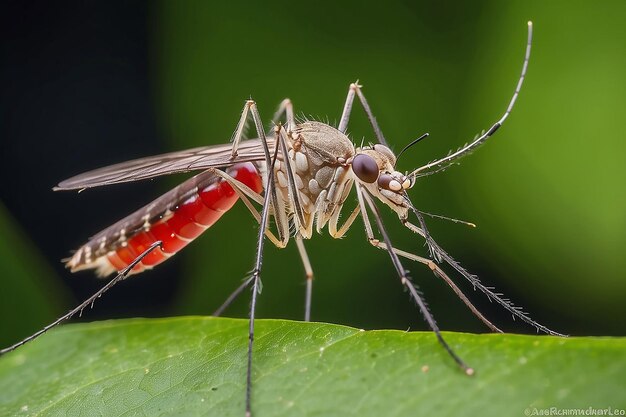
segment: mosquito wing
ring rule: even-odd
[[[232,145],[227,144],[195,148],[132,160],[86,172],[62,181],[54,190],[78,190],[113,184],[136,181],[174,173],[182,173],[197,170],[202,170],[213,167],[224,167],[240,162],[256,161],[266,159],[260,139],[252,139],[241,142],[238,149],[238,154],[237,158],[231,158]],[[273,138],[267,137],[269,149],[273,148]]]

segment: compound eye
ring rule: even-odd
[[[387,174],[381,174],[378,179],[378,186],[382,189],[390,190],[390,182],[395,181],[391,175]]]
[[[377,179],[379,174],[379,170],[378,166],[376,162],[373,158],[366,154],[358,154],[353,158],[352,165],[352,169],[356,176],[362,181],[366,183],[374,183]]]

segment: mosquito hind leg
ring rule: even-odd
[[[149,254],[158,247],[162,245],[162,241],[156,241],[137,257],[125,268],[99,290],[79,305],[53,322],[32,335],[9,347],[0,350],[0,355],[10,352],[42,335],[46,332],[54,327],[78,314],[82,314],[82,311],[90,305],[93,306],[94,302],[99,298],[107,291],[120,281],[124,280],[133,268],[145,258]]]

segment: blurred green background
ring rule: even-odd
[[[478,223],[477,230],[434,219],[427,220],[434,238],[468,269],[524,307],[536,320],[560,332],[578,335],[625,335],[626,248],[626,140],[626,53],[626,2],[519,1],[437,2],[386,1],[383,6],[358,2],[170,2],[83,6],[66,15],[58,11],[49,20],[16,6],[30,24],[4,37],[10,58],[2,67],[6,86],[14,75],[26,89],[9,87],[3,99],[3,173],[0,249],[2,343],[7,344],[36,330],[102,285],[89,272],[71,276],[57,261],[95,232],[175,185],[183,176],[74,194],[54,194],[48,189],[58,181],[83,170],[144,155],[229,141],[245,99],[253,97],[267,121],[282,98],[291,97],[298,112],[335,123],[339,118],[349,83],[358,78],[385,134],[396,151],[425,131],[432,136],[403,156],[398,169],[410,170],[459,147],[500,118],[514,89],[522,62],[528,19],[535,23],[535,37],[527,80],[510,119],[486,145],[451,169],[420,181],[411,192],[414,204],[420,209]],[[238,206],[168,265],[125,282],[103,299],[85,319],[131,316],[160,316],[211,313],[244,278],[254,259],[256,225],[243,206]],[[367,328],[427,328],[399,284],[388,256],[367,244],[361,222],[357,221],[345,239],[335,241],[325,233],[306,243],[316,275],[312,319]],[[280,251],[267,245],[258,317],[301,319],[304,301],[303,271],[294,245]],[[449,289],[419,265],[406,263],[444,330],[486,331]],[[506,331],[533,333],[467,286],[461,285],[485,313]],[[425,254],[423,243],[387,212],[386,223],[397,247]],[[358,105],[348,131],[356,142],[374,138]],[[229,316],[246,316],[249,297],[244,295],[225,313]],[[55,54],[58,50],[71,51],[67,59]]]

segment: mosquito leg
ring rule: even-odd
[[[215,169],[214,173],[222,178],[229,183],[257,222],[259,224],[261,215],[253,205],[250,200],[262,205],[264,200],[263,196],[223,171]],[[287,246],[289,237],[287,217],[284,214],[284,204],[277,203],[279,216],[274,209],[270,206],[270,214],[277,218],[276,224],[278,237],[268,228],[266,231],[266,235],[275,246],[279,248],[283,248]],[[279,213],[283,213],[282,217]]]
[[[393,246],[385,228],[378,208],[361,187],[357,184],[357,195],[361,212],[364,222],[367,236],[369,241],[375,241],[371,225],[367,213],[365,203],[366,201],[375,218],[379,230],[383,237],[388,252],[400,279],[402,285],[406,287],[414,300],[417,304],[425,320],[436,336],[439,342],[461,369],[468,375],[474,375],[474,369],[470,367],[455,353],[442,336],[438,326],[417,288],[408,275],[408,271],[404,269],[396,252],[392,250]]]
[[[288,231],[279,224],[278,227],[284,230],[278,230],[279,236],[283,236],[282,239],[278,237],[268,228],[266,231],[266,235],[275,246],[279,248],[283,248],[287,246],[288,241],[286,237],[288,237]],[[250,202],[247,197],[237,190],[235,187],[234,189],[245,204],[248,209],[257,222],[260,223],[261,215],[254,207]]]
[[[252,365],[252,357],[254,337],[254,326],[257,298],[260,287],[260,277],[263,257],[264,237],[269,215],[270,197],[272,192],[266,191],[261,218],[257,243],[257,249],[254,268],[251,275],[252,287],[252,296],[250,305],[249,324],[248,361],[247,367],[246,390],[246,416],[251,417],[251,387]],[[274,185],[273,170],[278,150],[278,143],[277,143],[273,160],[269,165],[266,190],[274,190]]]
[[[286,125],[287,131],[292,130],[295,126],[295,118],[294,114],[293,105],[289,98],[283,99],[274,115],[272,120],[274,124],[278,123],[283,114],[286,114]]]
[[[281,150],[283,157],[281,162],[285,164],[289,188],[289,194],[291,206],[295,208],[297,222],[296,223],[296,231],[299,225],[304,225],[304,213],[298,197],[298,189],[294,178],[296,174],[290,160],[286,143],[290,135],[290,129],[295,126],[295,118],[291,101],[285,98],[281,103],[278,110],[274,116],[274,121],[277,121],[285,112],[287,117],[287,133],[285,133],[285,129],[281,128],[276,131],[277,139],[280,144]],[[284,229],[288,227],[288,219],[284,215],[284,208],[280,202],[276,195],[275,190],[272,190],[274,212],[277,217],[277,223],[283,227],[279,231],[280,238],[282,241],[284,235],[286,240],[289,233],[281,234]],[[254,119],[260,119],[255,104],[249,107]],[[242,113],[242,119],[244,122],[248,112],[245,109]],[[239,132],[239,126],[243,123],[241,120],[237,128]]]
[[[351,226],[360,212],[360,206],[357,205],[345,221],[337,231],[337,223],[336,219],[331,219],[331,222],[329,222],[329,232],[332,237],[336,239],[342,238]]]
[[[244,126],[248,116],[251,113],[257,133],[262,142],[265,154],[265,166],[268,167],[272,164],[267,144],[267,140],[256,104],[253,100],[247,100],[244,108],[234,136],[234,142],[238,142],[241,138]],[[288,231],[289,223],[282,200],[278,198],[275,188],[269,191],[272,197],[270,211],[275,216],[277,227],[278,239],[272,241],[275,245],[277,240],[285,243],[278,247],[284,247],[288,243],[289,235]],[[225,172],[215,169],[215,173],[231,183],[241,198],[241,191],[255,201],[261,204],[263,199],[259,194],[254,192],[250,188],[234,179]],[[245,204],[250,210],[253,215],[257,211],[249,206],[249,201],[243,199]],[[277,131],[275,126],[275,133],[279,142],[282,136],[278,133],[285,129],[277,129]],[[294,115],[289,105],[285,104],[288,114]],[[234,157],[236,156],[235,145],[233,143]],[[264,190],[268,192],[267,185]],[[285,99],[284,102],[289,99]]]
[[[432,260],[415,255],[392,247],[391,249],[398,255],[414,261],[419,262],[429,267],[434,274],[446,282],[476,317],[480,319],[485,325],[493,331],[502,333],[503,332],[482,315],[471,302],[441,268],[438,267]],[[333,228],[330,233],[333,238],[341,238],[353,223],[356,217],[360,212],[361,206],[357,205],[343,225],[336,232],[336,223],[330,222],[330,224]],[[385,250],[389,250],[385,243],[374,238],[372,229],[366,212],[364,215],[366,233],[371,244],[376,247]]]
[[[441,268],[440,268],[430,259],[424,258],[414,254],[390,247],[397,255],[402,256],[408,259],[419,262],[429,267],[434,274],[444,280],[473,313],[494,332],[502,332],[479,312],[471,302]],[[341,238],[352,224],[356,217],[360,212],[361,206],[357,205],[346,221],[339,230],[331,233],[332,238]],[[374,238],[373,231],[366,212],[364,216],[366,233],[371,244],[376,247],[384,250],[388,250],[386,244]],[[336,226],[333,230],[336,230]]]
[[[348,125],[354,99],[355,95],[355,88],[352,87],[359,83],[357,79],[357,82],[350,85],[342,113],[342,115],[337,129],[343,133],[347,133],[346,132]]]
[[[361,90],[362,85],[358,85],[358,79],[355,83],[351,83],[349,89],[342,115],[338,128],[342,133],[346,132],[355,95],[356,95],[361,103],[369,121],[374,131],[378,143],[387,146],[387,143],[366,99]]]
[[[250,277],[244,281],[236,290],[232,292],[219,308],[215,310],[212,316],[219,317],[224,312],[226,308],[230,306],[235,299],[250,285],[254,278]]]
[[[244,106],[238,123],[235,131],[232,137],[232,144],[231,159],[235,159],[238,154],[237,150],[240,142],[243,136],[248,116],[249,110],[250,112],[251,103],[255,103],[251,100],[247,100]]]
[[[261,215],[257,210],[252,204],[246,195],[242,192],[235,186],[233,189],[239,196],[244,203],[246,207],[258,223],[260,223]],[[285,248],[288,242],[284,237],[289,234],[285,231],[278,230],[278,234],[284,238],[281,239],[275,235],[269,228],[266,231],[266,235],[275,246],[279,248]]]
[[[304,216],[304,211],[300,202],[299,191],[295,180],[296,174],[294,165],[291,163],[286,143],[287,139],[283,129],[278,133],[276,134],[280,136],[280,144],[282,153],[284,156],[282,162],[285,166],[285,170],[287,174],[287,180],[289,191],[288,193],[291,205],[293,207],[295,214],[294,218],[295,230],[299,232],[300,227],[304,227],[305,223]]]
[[[296,237],[296,244],[305,270],[306,282],[305,307],[305,312],[304,321],[310,321],[311,303],[312,297],[312,290],[314,274],[311,265],[310,261],[303,242],[301,237]]]
[[[260,279],[263,256],[264,237],[268,228],[269,215],[272,207],[277,215],[277,222],[283,223],[284,210],[279,208],[274,181],[274,167],[278,156],[281,126],[275,126],[275,134],[277,139],[273,155],[270,152],[262,121],[254,100],[247,100],[233,138],[233,145],[232,158],[237,157],[237,146],[243,134],[243,130],[249,113],[251,113],[257,133],[262,143],[265,156],[265,165],[267,169],[262,208],[259,224],[259,229],[257,241],[257,247],[254,267],[250,276],[227,300],[224,304],[224,308],[242,291],[249,285],[252,284],[252,294],[249,315],[249,335],[248,340],[246,386],[246,416],[251,417],[251,399],[252,387],[251,383],[252,371],[252,354],[253,350],[255,317],[257,298],[261,283]],[[242,187],[235,186],[240,192]],[[222,306],[217,313],[223,311]],[[251,193],[250,198],[255,198]]]
[[[217,317],[221,315],[243,291],[245,289],[251,284],[253,278],[249,278],[234,290],[222,304],[212,315]],[[239,195],[241,199],[245,202],[247,207],[258,223],[260,223],[261,215],[251,204],[245,195],[243,195],[235,186],[234,189]],[[286,246],[287,242],[278,238],[267,228],[265,234],[276,247],[283,248]]]
[[[428,267],[436,277],[440,278],[448,285],[475,316],[479,319],[491,330],[498,333],[503,333],[503,331],[497,327],[490,321],[476,308],[462,291],[440,267],[430,259],[425,258],[396,248],[391,248],[396,254],[410,260],[416,261]],[[371,239],[370,243],[377,248],[388,251],[388,249],[385,243],[381,242],[376,239]]]
[[[250,200],[251,199],[262,205],[264,199],[262,195],[255,192],[246,185],[235,179],[227,173],[220,170],[215,170],[216,175],[218,175],[230,184],[258,223],[260,224],[261,220],[261,215],[253,205]],[[254,278],[250,277],[234,290],[222,304],[213,314],[213,316],[220,316],[232,303],[252,282]],[[278,222],[277,227],[284,229],[278,231],[279,236],[283,236],[283,239],[276,237],[268,227],[264,233],[276,247],[283,248],[288,244],[284,237],[288,235],[288,230],[283,230],[289,225]]]
[[[423,236],[427,244],[431,258],[437,261],[437,262],[441,262],[442,260],[439,253],[436,249],[436,243],[430,234],[426,226],[425,221],[422,214],[416,209],[414,212],[419,222],[421,229],[424,233]]]
[[[540,324],[532,319],[519,307],[515,305],[509,300],[502,297],[502,294],[493,292],[493,288],[485,286],[476,275],[470,273],[464,268],[445,251],[430,237],[430,243],[440,259],[445,262],[471,283],[475,287],[485,294],[489,300],[494,300],[513,315],[513,316],[534,327],[538,330],[551,335],[565,337],[566,335],[556,332]],[[419,227],[405,220],[402,224],[407,228],[423,237],[426,236],[425,232]]]
[[[107,291],[120,281],[126,278],[130,271],[146,256],[162,244],[162,241],[156,241],[141,254],[136,258],[124,269],[119,273],[98,291],[78,306],[32,335],[9,347],[0,350],[0,355],[10,352],[27,343],[35,339],[54,327],[76,315],[82,312],[87,306],[91,305]]]
[[[252,282],[252,278],[249,278],[233,291],[223,303],[212,315],[217,317],[221,315],[232,303]],[[252,205],[245,194],[237,188],[238,181],[233,179],[231,183],[234,187],[232,188],[235,190],[257,222],[260,223],[261,215]],[[267,228],[265,234],[276,247],[283,248],[286,246],[287,242],[278,238]]]
[[[349,87],[354,89],[358,98],[361,103],[369,121],[374,131],[377,141],[381,144],[387,146],[387,142],[378,124],[376,119],[373,114],[366,99],[361,90],[362,86],[357,83],[354,83]]]
[[[247,100],[242,110],[240,118],[232,137],[232,142],[233,142],[231,154],[231,159],[235,159],[238,154],[237,150],[242,139],[249,114],[252,113],[254,124],[255,122],[255,127],[260,138],[266,141],[266,136],[264,133],[262,136],[260,132],[265,130],[259,130],[261,126],[257,125],[260,119],[254,100]],[[283,112],[287,112],[288,120],[290,116],[293,120],[293,108],[289,99],[284,99],[281,103],[274,117],[280,116]],[[266,159],[270,156],[266,155]]]
[[[296,215],[294,219],[296,226],[296,230],[298,230],[300,226],[304,227],[304,213],[300,201],[298,188],[295,179],[296,174],[295,169],[290,160],[287,145],[287,140],[293,140],[291,136],[291,130],[295,128],[295,118],[291,101],[289,99],[285,99],[281,104],[277,113],[277,115],[282,115],[282,112],[285,112],[287,117],[287,124],[286,129],[281,129],[279,135],[281,150],[284,157],[282,161],[285,165],[285,171],[287,172],[287,176],[289,191],[288,195],[289,195],[291,205],[294,209]]]
[[[262,195],[255,192],[247,186],[221,170],[215,170],[216,175],[218,175],[230,184],[258,223],[260,224],[261,220],[261,215],[252,204],[249,198],[260,204],[264,203]],[[212,315],[217,317],[221,315],[232,303],[252,282],[251,277],[244,281],[241,285],[234,290],[222,304]],[[275,236],[268,227],[264,233],[276,247],[283,248],[287,245],[287,241],[283,238],[282,240]],[[288,230],[279,231],[279,235],[288,236]],[[281,227],[280,222],[277,227]],[[288,225],[282,225],[286,227]]]
[[[252,291],[252,296],[250,305],[249,324],[249,337],[247,358],[246,391],[246,417],[251,417],[251,391],[252,357],[252,353],[254,338],[254,325],[257,297],[260,286],[260,269],[261,257],[260,252],[258,252],[257,263],[258,267],[255,267],[251,280],[253,284]],[[261,236],[261,241],[263,240]]]
[[[265,135],[262,122],[254,101],[248,99],[246,106],[250,109],[256,128],[258,134],[261,139],[266,157],[267,175],[263,205],[261,215],[257,243],[257,247],[254,268],[251,274],[252,294],[249,317],[249,326],[248,357],[246,383],[246,417],[251,417],[252,369],[252,354],[253,350],[255,317],[257,298],[260,288],[261,283],[260,278],[263,258],[264,238],[267,228],[272,198],[276,198],[274,179],[274,166],[277,159],[279,148],[281,125],[276,126],[275,131],[277,142],[272,156],[271,156]]]

